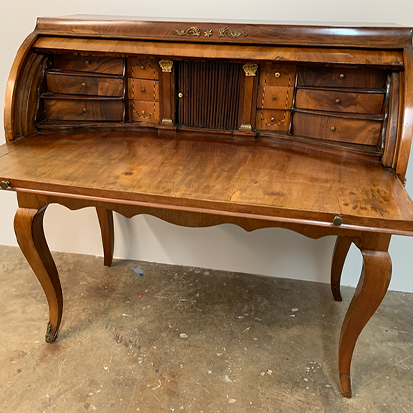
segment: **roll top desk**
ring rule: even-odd
[[[383,299],[390,281],[391,263],[388,248],[392,234],[413,236],[413,204],[404,187],[413,128],[412,32],[410,28],[369,26],[302,25],[166,21],[83,16],[60,18],[41,18],[18,52],[10,74],[5,100],[5,131],[7,144],[0,148],[0,177],[2,189],[17,191],[19,207],[14,221],[18,243],[46,293],[50,316],[46,336],[48,343],[56,339],[62,315],[63,301],[59,277],[44,237],[42,222],[47,205],[57,203],[73,209],[95,206],[102,233],[105,266],[111,264],[113,252],[113,210],[127,217],[148,213],[178,225],[201,227],[231,223],[250,231],[267,227],[283,227],[315,239],[330,235],[337,236],[331,271],[331,285],[334,299],[340,302],[340,276],[351,243],[360,249],[364,262],[360,281],[343,323],[339,344],[339,372],[343,394],[351,398],[350,365],[356,339]]]

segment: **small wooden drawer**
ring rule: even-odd
[[[44,101],[47,119],[51,120],[70,121],[123,121],[124,109],[124,104],[122,100],[113,100],[107,99],[103,100],[83,99],[60,99],[46,98]]]
[[[131,120],[139,122],[158,123],[160,122],[160,111],[159,102],[155,102],[134,100],[129,100],[129,109]]]
[[[157,60],[151,60],[135,59],[131,58],[133,59],[128,59],[128,77],[134,77],[132,78],[142,79],[159,80],[159,68],[160,70],[159,64]]]
[[[81,71],[117,75],[124,75],[124,59],[120,58],[103,57],[93,56],[85,56],[63,55],[56,54],[54,57],[54,68],[69,71]]]
[[[280,110],[264,109],[260,109],[262,110],[257,110],[256,127],[257,130],[265,130],[284,131],[288,131],[289,129],[291,117],[291,111],[287,110]]]
[[[293,100],[294,88],[283,87],[273,86],[259,86],[258,91],[257,108],[272,109],[291,109]]]
[[[386,74],[385,70],[381,70],[366,68],[344,68],[322,67],[300,67],[298,75],[298,86],[332,87],[339,88],[349,88],[374,89],[380,89],[384,90],[385,86]]]
[[[259,84],[264,87],[269,86],[275,86],[294,87],[296,74],[296,66],[291,65],[279,64],[267,64],[261,65],[260,74],[260,80]]]
[[[338,112],[345,112],[363,114],[381,114],[382,112],[384,98],[384,94],[364,93],[356,93],[316,90],[297,89],[295,107],[302,109],[307,109]]]
[[[66,74],[59,72],[50,72],[46,74],[47,87],[49,92],[63,94],[79,94],[84,95],[107,96],[122,97],[124,92],[124,82],[122,78],[87,76],[81,76]]]
[[[129,98],[134,100],[151,101],[159,101],[159,83],[158,81],[142,79],[138,79],[128,78],[128,94]]]
[[[381,133],[382,122],[373,120],[343,118],[325,115],[320,115],[296,112],[293,117],[292,128],[292,134],[298,136],[314,138],[326,140],[377,146],[380,138]]]

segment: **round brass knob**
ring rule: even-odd
[[[281,76],[280,72],[275,72],[275,77],[278,78]]]
[[[86,107],[83,107],[82,111],[85,113],[87,111]]]
[[[145,68],[145,66],[141,65],[140,69],[141,68],[143,71]]]
[[[84,81],[81,85],[82,87],[86,87],[86,83]]]
[[[274,95],[272,99],[275,101],[277,99],[276,95],[275,97]]]
[[[271,122],[274,122],[275,120],[275,118],[273,117],[271,117]]]
[[[145,88],[142,87],[141,90],[141,92],[145,92]]]
[[[183,97],[183,93],[179,92],[178,95],[179,98],[182,98]]]
[[[8,187],[12,186],[11,185],[10,181],[1,181],[0,184],[1,189],[5,190],[9,188]]]
[[[335,216],[333,220],[333,224],[336,226],[341,226],[343,223],[343,219],[340,217],[339,216]]]
[[[337,129],[333,126],[331,128],[332,133],[333,132]]]
[[[90,63],[89,59],[88,61],[87,59],[85,62],[86,65],[89,65]]]
[[[145,115],[145,111],[143,109],[141,112],[142,115]]]
[[[340,79],[342,79],[346,76],[342,73],[339,75]]]
[[[337,98],[335,101],[336,104],[340,104],[341,103],[340,99]]]

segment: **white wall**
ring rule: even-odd
[[[175,226],[147,216],[141,216],[128,220],[116,214],[115,221],[115,256],[169,263],[270,275],[280,277],[329,282],[329,274],[334,238],[330,237],[315,241],[282,229],[266,229],[248,233],[237,227],[228,225],[205,229],[190,229]],[[173,17],[228,19],[284,20],[359,22],[391,22],[413,26],[413,1],[364,0],[316,0],[226,1],[222,0],[190,1],[155,0],[151,1],[121,0],[101,0],[97,1],[75,0],[0,0],[0,96],[4,96],[6,81],[17,49],[27,34],[33,29],[37,16],[54,16],[84,13],[142,16]],[[52,250],[102,255],[99,229],[94,210],[90,209],[71,212],[60,206],[51,206],[46,214],[45,224],[47,237]],[[390,249],[393,260],[393,278],[390,289],[413,292],[412,262],[413,238],[393,237]],[[16,245],[12,224],[14,213],[17,207],[15,194],[2,192],[0,196],[0,244]],[[361,266],[361,254],[352,246],[344,271],[343,285],[356,285]],[[413,173],[409,168],[407,191],[413,196]],[[4,143],[4,132],[0,132],[0,143]]]

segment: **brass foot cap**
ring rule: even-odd
[[[47,343],[51,343],[55,341],[57,338],[58,334],[58,330],[56,329],[57,330],[53,333],[52,334],[53,328],[49,321],[47,328],[46,334],[45,336],[45,340]]]

